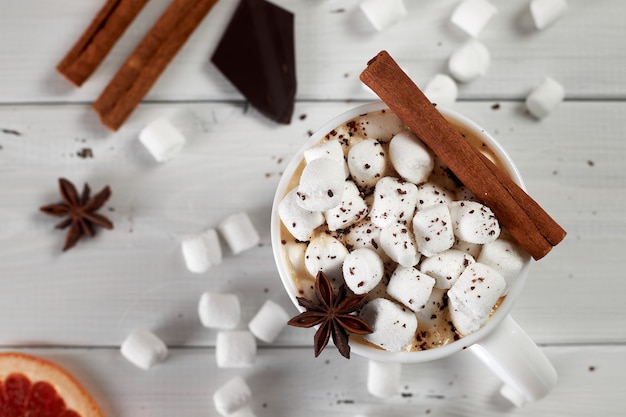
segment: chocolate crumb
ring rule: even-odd
[[[299,117],[300,120],[305,120],[307,116],[306,114],[301,114]]]
[[[491,107],[493,110],[497,110],[500,109],[500,104],[498,103],[496,103],[491,106]]]
[[[22,136],[22,133],[16,130],[3,128],[1,131],[5,134],[17,136]]]
[[[89,158],[93,158],[93,153],[91,149],[92,148],[84,148],[76,152],[77,156],[78,156],[84,159]]]
[[[593,167],[595,165],[594,161],[590,160],[587,160],[587,165],[591,167]]]
[[[596,368],[594,367],[596,366],[589,366],[588,368],[589,372],[594,372]]]

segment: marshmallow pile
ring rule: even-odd
[[[296,186],[285,195],[277,210],[285,230],[282,237],[285,256],[296,276],[295,281],[304,293],[320,270],[326,274],[335,288],[343,284],[354,294],[368,294],[369,301],[358,314],[373,328],[373,333],[363,336],[368,342],[393,352],[434,347],[420,341],[435,326],[440,334],[448,326],[449,342],[475,331],[485,323],[501,298],[505,296],[528,256],[503,232],[492,210],[479,202],[467,189],[459,184],[449,171],[415,135],[397,123],[396,116],[388,110],[362,115],[336,128],[319,143],[305,153],[304,168]],[[312,165],[315,175],[306,175]],[[380,128],[387,123],[392,129]]]

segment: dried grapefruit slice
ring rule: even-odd
[[[13,352],[0,353],[0,417],[104,417],[99,408],[88,392],[66,371],[57,365],[43,359],[25,354]]]

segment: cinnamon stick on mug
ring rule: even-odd
[[[503,172],[467,141],[463,137],[443,116],[406,74],[402,70],[385,50],[370,60],[359,78],[372,89],[433,152],[438,155],[463,184],[480,200],[492,209],[502,226],[506,228],[522,247],[536,260],[543,257],[565,237],[566,233],[542,208]]]

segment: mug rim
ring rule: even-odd
[[[343,112],[334,117],[317,130],[299,149],[291,158],[282,175],[276,189],[271,212],[271,240],[273,255],[282,283],[292,302],[300,312],[306,310],[297,303],[298,290],[286,266],[285,254],[282,250],[280,231],[281,221],[278,212],[278,206],[286,194],[288,186],[295,171],[303,159],[304,152],[338,126],[349,120],[362,114],[390,108],[383,102],[379,101],[359,105]],[[465,349],[478,342],[493,331],[510,312],[515,301],[521,292],[527,277],[531,256],[527,256],[526,262],[502,303],[489,319],[481,328],[466,336],[442,346],[425,350],[415,351],[390,352],[383,349],[361,343],[351,343],[351,352],[369,359],[384,362],[413,363],[430,361],[443,358]],[[499,142],[487,131],[471,119],[454,110],[438,105],[437,108],[447,120],[454,121],[473,134],[485,141],[490,149],[504,166],[510,177],[526,192],[526,188],[521,174],[511,158]]]

